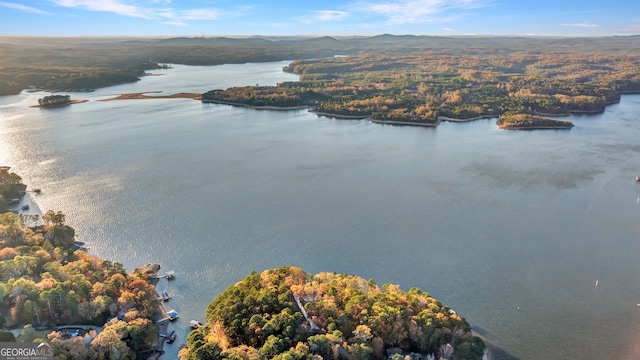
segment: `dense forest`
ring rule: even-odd
[[[180,358],[189,360],[204,359],[335,359],[404,358],[412,353],[424,355],[426,359],[481,359],[486,345],[477,337],[472,336],[468,322],[425,292],[414,288],[405,293],[396,284],[379,286],[372,280],[368,281],[356,276],[331,273],[309,274],[296,267],[283,267],[259,273],[254,272],[222,293],[208,306],[206,326],[189,333],[187,347],[180,351]]]
[[[496,55],[444,55],[425,52],[408,54],[377,54],[295,61],[283,69],[300,75],[300,81],[282,83],[272,87],[244,87],[210,91],[202,95],[203,101],[226,102],[256,106],[281,106],[308,105],[319,113],[353,117],[368,117],[378,120],[436,124],[442,118],[464,119],[497,116],[508,112],[552,116],[562,116],[571,113],[591,113],[604,111],[606,105],[619,101],[621,93],[640,92],[640,60],[637,56],[620,54],[550,53],[539,54],[522,52]]]
[[[404,55],[427,53],[436,56],[508,55],[516,53],[539,54],[580,54],[585,60],[600,54],[635,55],[640,52],[640,36],[603,37],[599,38],[474,37],[398,36],[384,34],[370,37],[258,37],[238,38],[216,37],[159,39],[155,38],[44,38],[30,37],[0,37],[0,95],[16,94],[30,86],[51,90],[88,90],[120,83],[137,81],[146,71],[162,67],[165,63],[196,65],[214,65],[218,64],[325,58],[336,55],[369,56],[389,54]]]
[[[157,326],[153,318],[159,306],[155,287],[148,282],[148,274],[138,271],[127,275],[121,264],[90,256],[74,242],[74,230],[65,224],[65,216],[60,212],[47,211],[40,220],[37,215],[21,215],[10,212],[0,213],[0,326],[4,328],[25,328],[24,333],[35,332],[34,328],[55,329],[43,332],[40,338],[53,345],[56,359],[87,359],[110,358],[132,359],[152,352],[158,338]],[[57,326],[74,324],[103,327],[99,334],[93,331],[80,336],[70,336],[61,331],[54,331]],[[38,341],[36,334],[26,341]],[[8,332],[2,331],[5,337],[10,336]],[[41,220],[45,224],[36,226]]]

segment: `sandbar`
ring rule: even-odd
[[[145,94],[155,93],[159,93],[162,91],[147,91],[149,92],[129,93],[120,95],[112,98],[99,100],[97,101],[129,100],[152,99],[165,99],[184,98],[197,100],[201,100],[201,94],[197,93],[178,93],[170,95],[166,95],[150,96]]]

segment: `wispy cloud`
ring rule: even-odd
[[[90,11],[114,13],[120,15],[158,21],[164,24],[176,26],[188,26],[187,21],[212,20],[234,17],[241,15],[254,8],[250,6],[241,6],[228,10],[223,11],[215,8],[183,9],[178,9],[168,6],[173,0],[142,0],[137,2],[133,1],[113,0],[49,0],[60,6],[71,8],[76,8]]]
[[[640,24],[630,24],[628,27],[621,31],[624,33],[639,34],[640,34]]]
[[[329,21],[340,20],[346,18],[349,14],[348,12],[342,11],[329,10],[325,10],[323,11],[316,11],[314,12],[315,16],[313,18],[318,21]]]
[[[598,27],[600,26],[596,24],[584,23],[561,23],[560,26],[569,27],[573,27],[592,28]]]
[[[460,14],[453,13],[448,16],[443,15],[447,13],[464,11],[481,8],[491,5],[491,1],[483,0],[391,0],[393,1],[375,2],[366,1],[355,4],[362,11],[381,15],[387,17],[389,23],[395,24],[437,22],[446,22],[452,19],[458,19]]]
[[[321,10],[317,11],[313,11],[311,15],[299,20],[304,23],[309,24],[320,22],[336,21],[341,20],[349,16],[349,13],[344,11],[330,10]]]
[[[214,20],[220,18],[220,12],[216,9],[194,9],[190,10],[187,10],[179,14],[178,16],[183,19],[188,20]]]
[[[166,21],[161,23],[174,26],[189,26],[188,24],[181,21]]]
[[[6,2],[0,1],[0,7],[4,7],[8,8],[22,11],[27,12],[39,14],[48,14],[48,13],[39,9],[27,6],[20,4]]]
[[[443,27],[442,30],[449,32],[453,32],[454,30],[451,28],[447,27]]]
[[[78,8],[91,11],[106,12],[110,12],[126,16],[144,18],[150,18],[140,7],[132,5],[125,4],[117,0],[53,0],[52,2],[60,6],[71,8]]]

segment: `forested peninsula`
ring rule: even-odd
[[[178,353],[182,360],[211,359],[366,359],[403,359],[407,356],[419,356],[424,359],[482,359],[485,347],[481,339],[472,335],[469,325],[464,319],[425,292],[414,287],[405,293],[396,284],[379,286],[372,280],[366,280],[357,276],[332,273],[310,274],[296,267],[284,267],[259,273],[254,272],[229,288],[212,301],[206,312],[207,324],[189,334],[187,345]]]
[[[82,243],[76,241],[74,229],[65,224],[65,215],[61,212],[48,211],[41,216],[7,211],[11,203],[0,201],[3,207],[0,216],[0,328],[0,342],[47,342],[52,346],[56,359],[141,359],[160,354],[164,338],[160,336],[158,320],[164,317],[153,283],[159,266],[149,266],[127,273],[121,264],[88,255]],[[26,188],[17,174],[9,172],[9,167],[0,167],[0,194],[4,197],[23,196]]]
[[[512,130],[543,129],[569,129],[574,126],[572,122],[568,121],[550,119],[539,116],[527,114],[521,114],[507,113],[500,116],[497,122],[498,127],[503,129]]]
[[[36,38],[0,37],[0,94],[15,94],[28,87],[49,90],[86,90],[125,82],[138,81],[149,70],[168,67],[167,63],[195,65],[207,65],[284,60],[295,60],[283,70],[300,75],[300,81],[283,83],[276,86],[259,86],[213,90],[202,95],[202,101],[271,109],[313,108],[315,112],[343,118],[369,118],[376,122],[433,126],[442,121],[495,117],[508,113],[549,116],[602,112],[607,105],[619,101],[620,94],[640,92],[640,36],[621,36],[590,38],[472,37],[398,36],[385,34],[371,37],[259,37],[237,38],[215,37],[155,39],[105,38]]]
[[[552,116],[565,116],[571,113],[603,113],[607,104],[618,102],[622,93],[640,92],[640,61],[636,56],[613,54],[585,57],[584,53],[547,54],[519,53],[480,55],[449,55],[424,52],[408,54],[372,54],[344,57],[294,61],[283,69],[300,75],[300,81],[280,83],[275,86],[250,86],[208,91],[202,95],[202,102],[228,103],[256,107],[295,107],[308,106],[316,113],[343,118],[369,118],[375,122],[404,125],[436,125],[443,121],[462,121],[499,116],[509,113],[522,119],[537,115]],[[539,120],[520,122],[520,126],[507,126],[500,122],[499,127],[507,129],[538,129],[571,128],[570,122],[547,119],[543,122]]]

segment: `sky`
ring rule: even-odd
[[[640,34],[640,0],[407,0],[349,0],[345,1],[325,0],[127,0],[0,0],[0,35],[55,36],[155,36],[304,35],[375,35],[379,34],[452,35],[525,35],[548,36],[600,36]]]

